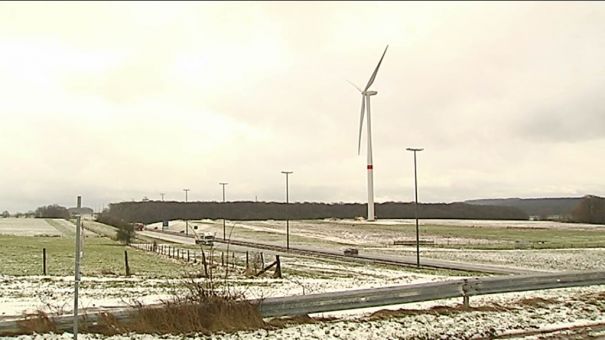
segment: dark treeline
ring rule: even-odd
[[[55,204],[50,205],[38,207],[35,212],[35,218],[58,218],[69,219],[70,215],[66,207]]]
[[[583,197],[565,197],[561,198],[533,198],[525,199],[517,198],[495,199],[487,199],[471,200],[465,201],[465,203],[477,205],[506,206],[517,208],[525,212],[529,215],[543,220],[550,219],[564,219],[570,215],[573,208],[579,204],[583,199]]]
[[[580,203],[575,206],[571,213],[572,219],[575,222],[585,223],[600,224],[605,224],[605,199],[600,197],[594,196],[585,196]]]
[[[256,202],[246,201],[221,203],[217,202],[182,202],[147,201],[143,202],[123,202],[110,204],[108,209],[101,214],[101,218],[111,217],[128,222],[152,223],[167,220],[183,219],[224,218],[232,220],[261,220],[268,219],[283,220],[287,218],[292,219],[352,218],[367,216],[367,204],[351,203],[292,203],[288,204],[275,202]],[[526,220],[530,217],[521,210],[511,207],[506,207],[471,205],[463,203],[437,203],[435,204],[420,204],[418,209],[420,218],[450,219],[489,219]],[[385,202],[376,205],[376,217],[388,219],[414,217],[414,203]]]

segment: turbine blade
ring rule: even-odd
[[[358,149],[358,155],[360,154],[361,142],[362,130],[364,117],[365,111],[365,96],[362,96],[362,102],[360,119],[359,130]]]
[[[388,48],[388,45],[387,45],[380,60],[375,69],[373,73],[364,90],[364,92],[368,90],[369,88],[373,83],[376,77],[377,73],[385,55]]]
[[[355,88],[361,93],[362,91],[357,85],[352,82],[348,80],[346,80],[347,82]]]

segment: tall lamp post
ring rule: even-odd
[[[289,203],[289,197],[288,180],[288,176],[294,172],[291,171],[282,171],[281,173],[286,175],[286,208],[288,207]],[[289,210],[287,210],[286,217],[286,228],[287,240],[286,238],[287,244],[287,250],[289,250],[289,218],[288,213],[289,215]]]
[[[185,201],[187,204],[188,200],[188,191],[190,191],[190,189],[183,189],[183,190],[185,193]],[[186,224],[186,236],[188,236],[188,219],[185,220]],[[187,211],[186,209],[185,211]]]
[[[421,148],[407,148],[406,150],[414,153],[414,171],[415,193],[415,207],[416,241],[417,264],[417,267],[420,267],[420,263],[419,242],[419,234],[418,211],[418,200],[417,177],[417,168],[416,153],[424,150]]]
[[[225,201],[225,186],[229,183],[222,182],[218,184],[222,186],[222,198],[223,206],[222,210],[223,214],[223,240],[226,240],[226,233],[225,214],[225,209],[224,205]]]

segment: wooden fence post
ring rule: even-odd
[[[250,252],[246,251],[246,264],[245,266],[247,270],[249,267],[249,253]]]
[[[46,248],[43,248],[43,275],[47,275],[47,259]]]
[[[281,264],[279,255],[276,255],[276,267],[274,275],[275,278],[282,278]]]
[[[124,252],[125,267],[126,275],[126,276],[130,276],[130,270],[128,260],[128,254],[126,249]]]
[[[202,262],[204,269],[204,273],[207,278],[208,276],[208,271],[206,258],[205,253],[202,249]]]

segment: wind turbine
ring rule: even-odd
[[[370,97],[377,94],[377,91],[369,91],[370,86],[372,85],[388,48],[388,45],[387,45],[364,90],[362,90],[353,83],[349,82],[352,85],[359,91],[362,96],[362,102],[359,128],[358,151],[358,155],[360,154],[361,146],[361,139],[364,116],[367,107],[367,171],[368,193],[368,221],[375,221],[374,206],[373,170],[372,150],[371,127]]]

